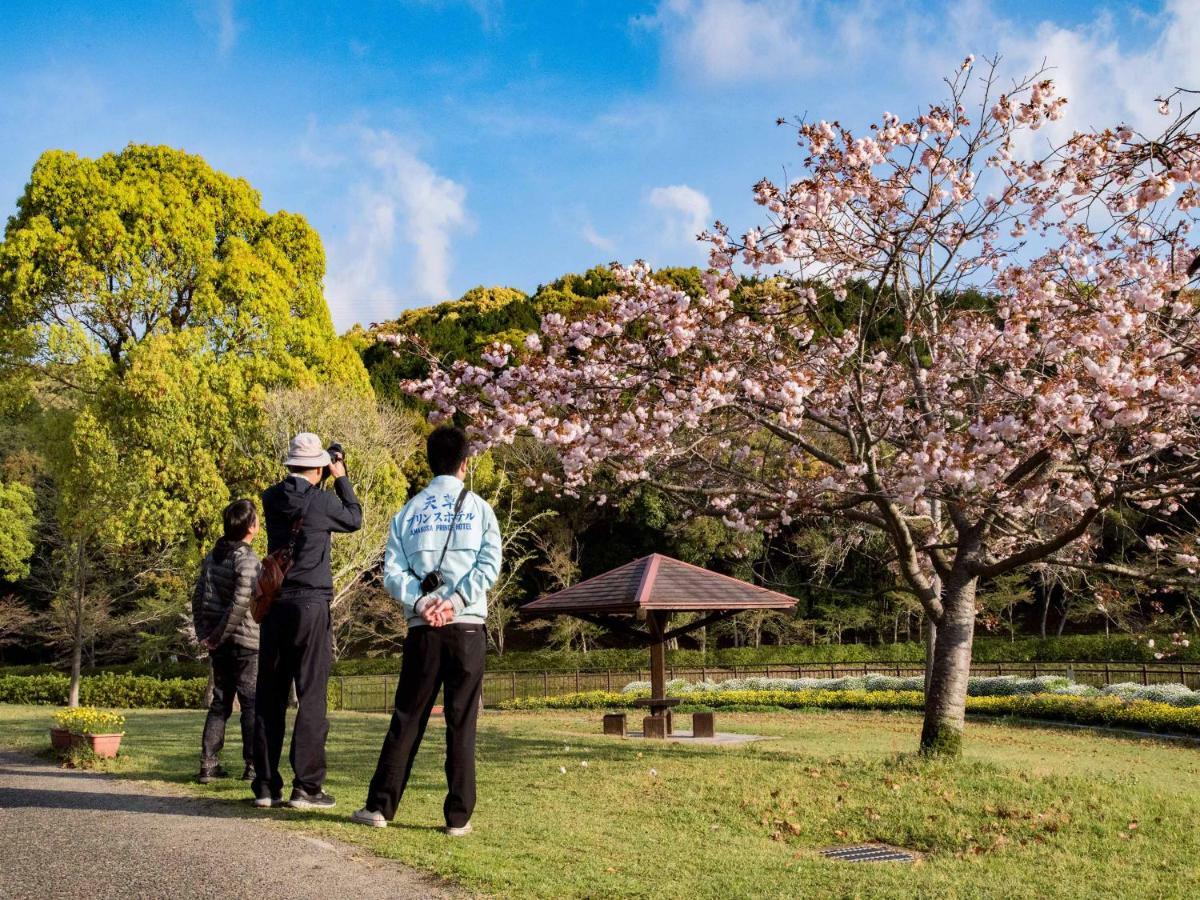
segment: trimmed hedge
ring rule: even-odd
[[[208,678],[163,678],[106,672],[99,675],[83,677],[80,692],[80,704],[106,708],[202,708]],[[43,705],[64,705],[68,699],[70,680],[68,676],[60,674],[23,676],[0,675],[0,703]]]
[[[923,642],[893,644],[791,645],[717,649],[704,654],[695,650],[668,651],[667,660],[670,665],[724,667],[775,664],[816,664],[870,662],[923,663],[925,655]],[[1009,662],[1155,662],[1154,650],[1143,640],[1127,636],[1078,635],[1055,638],[1019,638],[1015,641],[980,635],[973,644],[973,661],[980,663]],[[488,667],[491,671],[527,670],[622,669],[647,667],[646,650],[596,650],[586,653],[559,651],[511,651],[500,657],[489,656]],[[1189,647],[1175,649],[1169,662],[1200,662],[1200,641],[1193,641]],[[395,667],[397,660],[346,660],[335,664],[335,674],[353,674],[341,668],[361,664],[383,664]],[[1160,648],[1171,641],[1161,639],[1156,642]],[[396,670],[385,668],[370,674]]]
[[[1004,716],[1200,736],[1200,707],[1181,708],[1146,700],[1125,701],[1116,696],[1088,697],[1069,695],[1034,694],[1030,695],[967,697],[967,712],[971,715]],[[799,691],[732,691],[706,694],[695,698],[695,707],[714,710],[747,711],[768,708],[796,709],[923,710],[924,696],[916,691],[853,691],[803,690]],[[500,704],[500,709],[517,710],[562,709],[634,709],[635,694],[595,691],[550,698],[525,698]]]
[[[722,668],[774,664],[830,664],[864,662],[923,663],[924,644],[914,642],[894,644],[793,645],[718,649],[705,654],[695,650],[667,651],[667,661],[672,666]],[[983,636],[974,641],[973,658],[975,663],[1016,662],[1105,662],[1128,663],[1155,662],[1153,649],[1137,638],[1079,635],[1048,639],[1022,638],[1015,641]],[[646,650],[604,649],[583,653],[572,651],[510,651],[502,656],[488,655],[488,671],[561,671],[647,668],[648,660]],[[103,672],[170,678],[207,677],[208,667],[204,660],[104,666]],[[399,656],[337,660],[333,665],[332,674],[341,676],[395,674],[400,670]],[[62,674],[51,665],[0,667],[0,675],[25,675]],[[1177,648],[1169,662],[1200,662],[1200,640],[1185,648]],[[1170,641],[1158,640],[1160,646]]]

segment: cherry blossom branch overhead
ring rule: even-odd
[[[948,99],[908,121],[889,113],[861,135],[836,122],[799,122],[795,128],[805,155],[802,177],[782,185],[764,179],[753,188],[765,221],[737,238],[720,222],[702,237],[711,245],[711,265],[698,298],[655,278],[645,264],[616,268],[620,287],[602,311],[573,321],[551,313],[521,347],[493,344],[480,364],[439,365],[408,389],[433,405],[435,418],[460,417],[483,446],[530,435],[553,450],[554,462],[534,483],[576,494],[603,484],[653,483],[737,526],[779,527],[801,516],[828,515],[884,530],[893,545],[900,570],[935,619],[941,614],[940,579],[989,577],[1028,563],[1083,553],[1104,509],[1125,504],[1166,515],[1196,492],[1200,470],[1200,383],[1197,300],[1190,290],[1200,254],[1191,232],[1200,198],[1200,140],[1190,111],[1153,140],[1124,125],[1076,134],[1038,155],[1028,151],[1042,126],[1062,118],[1067,102],[1043,73],[1000,91],[996,68],[967,59],[948,83]],[[1167,113],[1189,94],[1177,93],[1160,102]]]

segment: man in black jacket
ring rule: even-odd
[[[254,775],[252,756],[255,715],[255,691],[259,644],[259,626],[248,613],[260,562],[250,543],[260,528],[254,505],[250,500],[240,499],[228,505],[223,513],[223,535],[205,558],[195,588],[192,605],[193,622],[197,639],[210,653],[213,677],[212,700],[203,730],[199,782],[205,784],[228,774],[219,763],[219,755],[224,743],[226,723],[231,715],[235,695],[240,705],[242,752],[245,765],[242,778],[249,781]]]
[[[285,465],[290,474],[262,494],[269,553],[292,546],[292,560],[278,597],[262,623],[254,758],[256,777],[253,786],[256,806],[265,807],[282,804],[283,781],[278,769],[284,736],[286,710],[292,683],[297,688],[298,708],[293,728],[290,761],[294,776],[289,806],[300,809],[333,807],[335,799],[322,790],[326,772],[325,744],[328,730],[326,711],[332,645],[330,618],[333,584],[330,560],[331,534],[357,531],[362,525],[362,511],[340,457],[333,461],[315,434],[301,432],[291,441]],[[323,491],[320,485],[326,474],[334,478],[334,492]]]

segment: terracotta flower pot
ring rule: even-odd
[[[85,737],[93,753],[99,758],[112,758],[116,756],[124,733],[113,733],[111,734],[89,734]]]
[[[62,728],[52,727],[49,729],[52,749],[60,751],[68,750],[72,745],[72,736],[69,730]]]

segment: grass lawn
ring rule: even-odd
[[[450,841],[438,832],[444,791],[442,730],[432,726],[395,825],[383,831],[353,826],[344,818],[361,803],[388,719],[382,715],[341,713],[332,716],[329,789],[340,801],[332,813],[262,812],[263,818],[367,847],[374,852],[448,877],[477,892],[516,897],[1200,897],[1200,747],[1194,743],[1131,739],[1073,730],[972,721],[961,764],[932,763],[905,755],[915,746],[920,719],[912,713],[798,712],[719,714],[721,730],[755,732],[776,738],[741,748],[683,748],[602,737],[597,712],[487,713],[481,721],[479,745],[479,805],[471,838]],[[133,711],[128,714],[125,760],[115,768],[126,777],[186,783],[195,773],[203,713],[192,711]],[[815,855],[821,846],[877,840],[920,850],[926,857],[915,865],[833,863]],[[49,708],[0,706],[0,745],[36,751],[46,745]],[[245,803],[246,785],[233,781],[189,789],[198,794]],[[233,770],[239,755],[235,726],[225,753]]]

